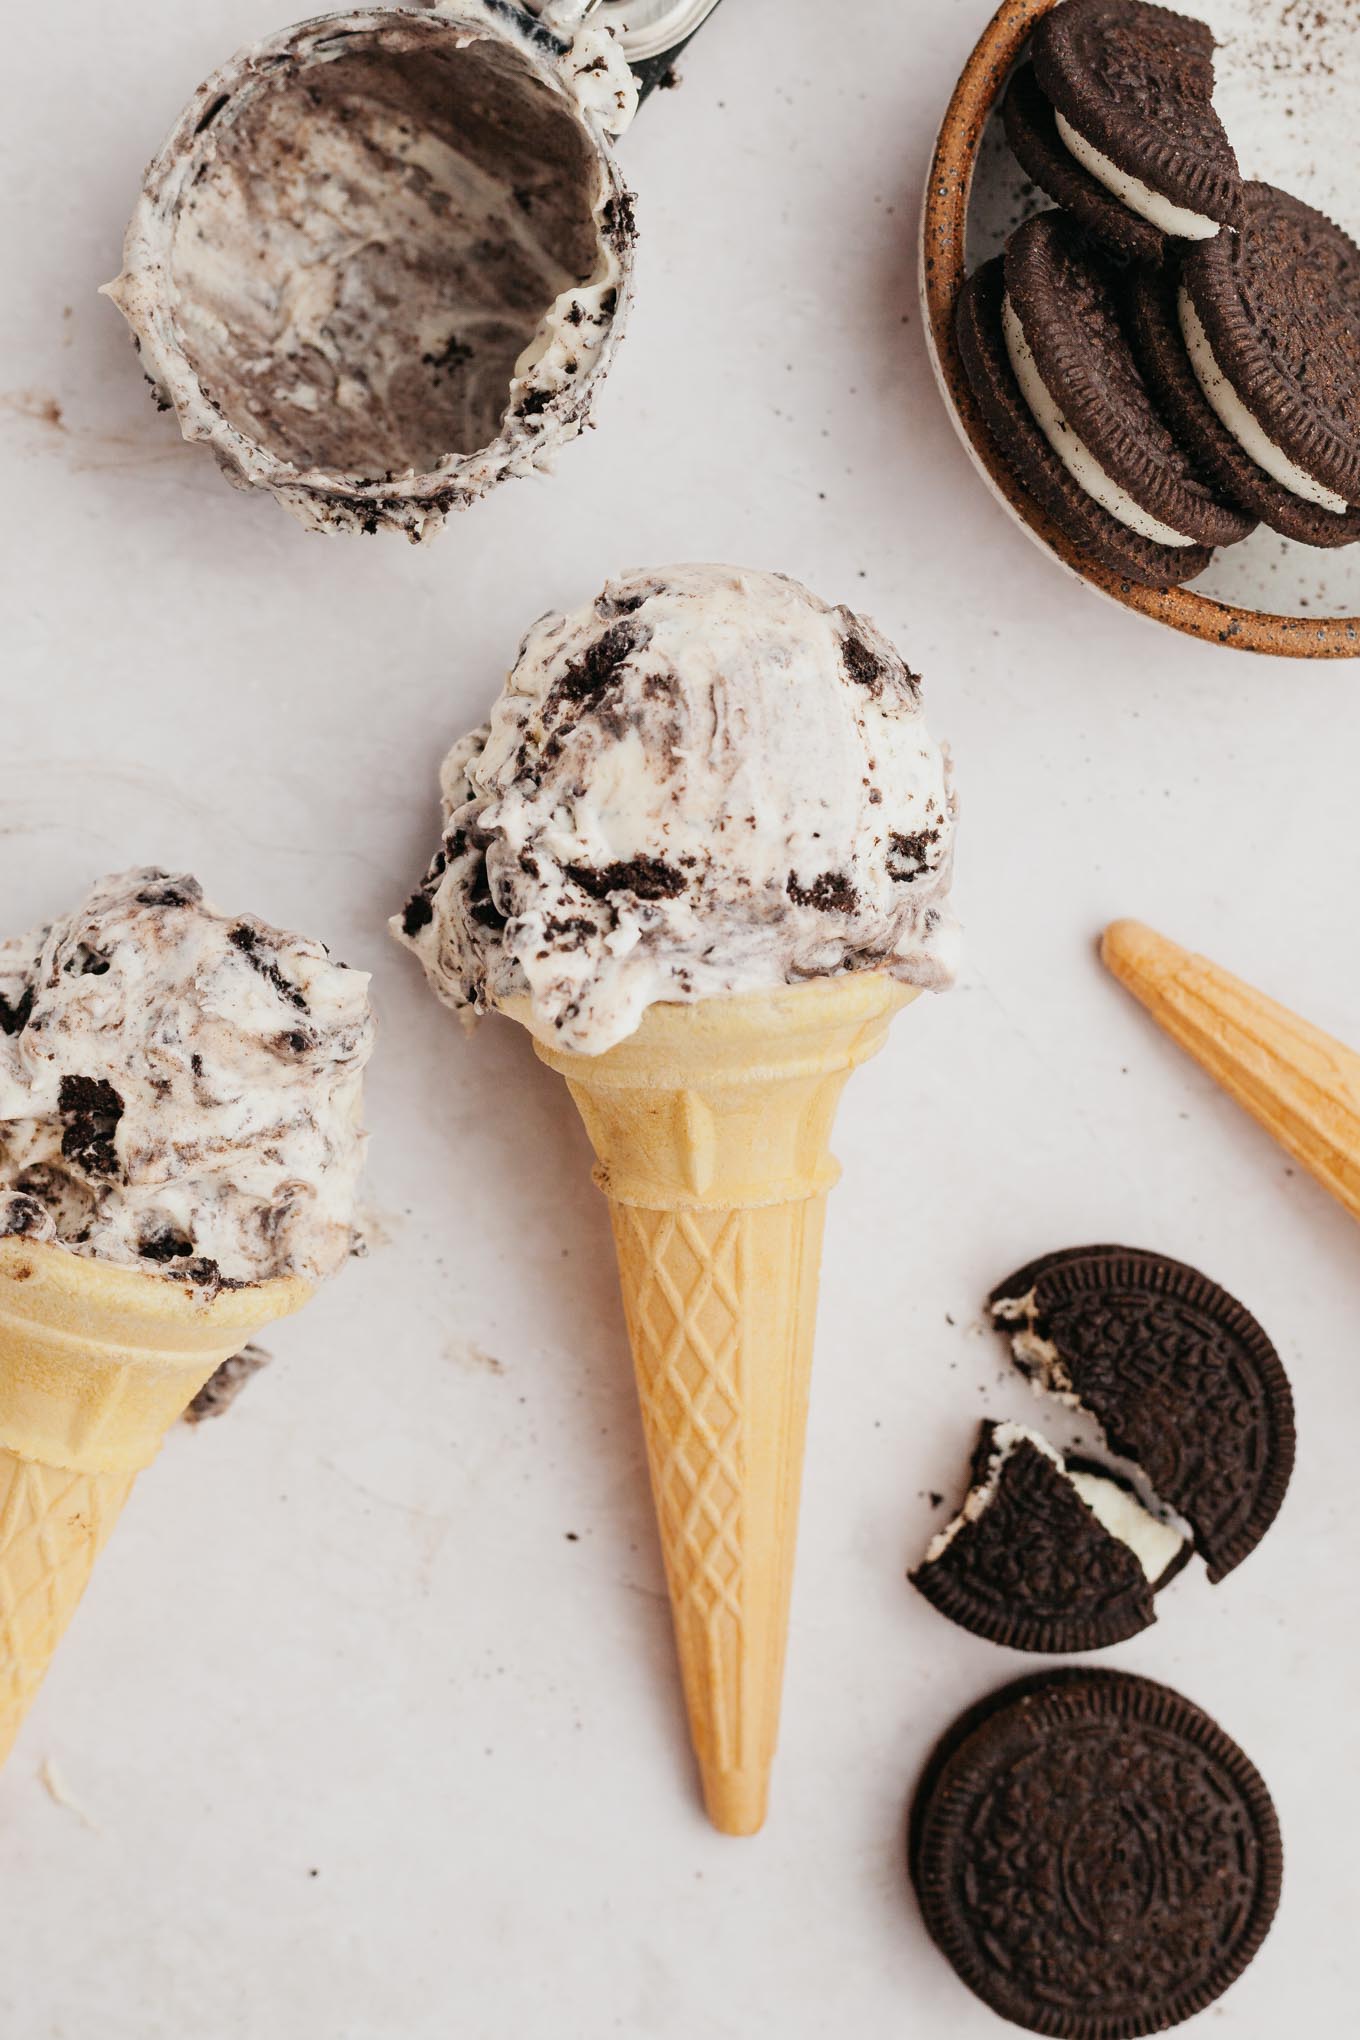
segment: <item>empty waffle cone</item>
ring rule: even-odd
[[[598,1157],[596,1181],[608,1196],[690,1726],[710,1819],[723,1832],[746,1836],[762,1826],[777,1735],[795,1549],[826,1194],[840,1172],[828,1149],[834,1115],[847,1075],[881,1047],[893,1015],[917,994],[883,975],[865,973],[747,996],[653,1006],[634,1035],[597,1057],[570,1054],[535,1036],[538,1055],[566,1078]],[[527,1000],[505,1009],[532,1027]]]
[[[4,1761],[138,1472],[154,1457],[163,1436],[211,1374],[264,1324],[299,1307],[310,1294],[310,1284],[293,1278],[225,1290],[208,1303],[164,1277],[93,1260],[50,1244],[9,1238],[0,1241],[0,1762]]]
[[[1102,941],[1102,960],[1170,1035],[1187,1051],[1358,1219],[1360,1215],[1360,1054],[1200,956],[1185,950],[1136,921],[1112,923]]]

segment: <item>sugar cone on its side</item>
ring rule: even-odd
[[[710,1819],[727,1834],[752,1834],[762,1825],[777,1734],[795,1546],[826,1194],[839,1173],[828,1149],[834,1113],[848,1074],[882,1045],[891,1019],[916,993],[879,973],[822,979],[762,994],[652,1007],[633,1036],[598,1057],[571,1055],[536,1036],[539,1056],[566,1078],[599,1159],[595,1178],[609,1199],[690,1726]],[[528,1002],[515,999],[505,1009],[532,1029]]]
[[[153,1458],[165,1433],[221,1362],[241,1348],[262,1325],[299,1307],[311,1293],[311,1284],[293,1278],[224,1291],[207,1304],[167,1278],[82,1257],[52,1244],[0,1239],[0,1764],[4,1760],[138,1472]]]
[[[1112,923],[1102,941],[1102,959],[1159,1024],[1356,1217],[1360,1220],[1360,1054],[1198,955],[1185,950],[1136,921]]]

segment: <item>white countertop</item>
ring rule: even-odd
[[[307,537],[266,500],[238,496],[151,406],[119,319],[93,292],[112,273],[142,165],[205,70],[284,16],[283,0],[68,0],[8,20],[0,569],[7,585],[0,790],[0,926],[17,930],[73,903],[93,874],[147,860],[197,871],[217,901],[319,934],[373,973],[384,1034],[370,1089],[375,1249],[270,1341],[277,1361],[220,1423],[176,1434],[134,1498],[0,1784],[0,2027],[15,2040],[697,2040],[986,2039],[1001,2032],[924,1937],[903,1869],[904,1806],[929,1744],[967,1702],[1033,1664],[953,1629],[903,1581],[961,1479],[978,1417],[1025,1406],[977,1312],[988,1287],[1037,1251],[1110,1238],[1188,1258],[1245,1300],[1278,1343],[1299,1399],[1300,1453],[1292,1494],[1264,1546],[1221,1588],[1184,1576],[1152,1632],[1098,1660],[1165,1679],[1220,1716],[1276,1794],[1289,1860],[1280,1920],[1248,1978],[1193,2028],[1249,2040],[1341,2031],[1354,2011],[1357,1618],[1354,1480],[1360,1263],[1354,1226],[1156,1032],[1096,963],[1092,939],[1110,916],[1139,915],[1357,1040],[1355,788],[1360,722],[1357,667],[1263,662],[1193,643],[1105,605],[1043,559],[984,492],[940,408],[915,305],[915,215],[933,130],[986,0],[728,0],[624,146],[644,234],[633,328],[591,434],[550,478],[512,484],[433,543]],[[830,1225],[781,1756],[765,1835],[734,1843],[704,1825],[688,1756],[605,1214],[567,1096],[508,1025],[465,1040],[382,930],[433,847],[438,756],[485,708],[527,622],[590,594],[609,570],[692,556],[780,568],[875,615],[925,677],[932,726],[954,742],[965,803],[957,895],[970,946],[959,990],[919,1002],[846,1099]],[[49,1762],[85,1817],[43,1789]]]

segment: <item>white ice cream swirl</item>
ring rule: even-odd
[[[0,943],[0,1232],[55,1241],[79,1253],[148,1269],[205,1290],[293,1273],[314,1279],[332,1274],[354,1245],[355,1206],[364,1142],[359,1120],[362,1075],[374,1039],[365,975],[333,960],[321,942],[276,931],[252,916],[221,915],[190,877],[141,868],[98,882],[77,909],[28,936]]]
[[[444,838],[425,882],[394,925],[451,1007],[480,1009],[527,990],[539,1021],[576,1052],[599,1053],[634,1031],[648,1005],[763,989],[845,971],[878,967],[917,985],[944,986],[954,973],[958,932],[948,905],[955,809],[948,758],[926,730],[917,679],[873,625],[778,575],[694,565],[626,574],[575,614],[546,616],[530,630],[488,724],[454,746],[443,770]]]

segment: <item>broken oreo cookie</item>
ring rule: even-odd
[[[1126,1640],[1154,1622],[1153,1594],[1181,1569],[1193,1548],[1183,1530],[1152,1515],[1129,1488],[1096,1465],[1066,1460],[1041,1436],[1018,1425],[984,1422],[974,1456],[970,1489],[960,1512],[933,1541],[910,1580],[939,1611],[972,1633],[1006,1647],[1040,1652],[1075,1652],[1103,1648]]]
[[[959,1719],[932,1756],[914,1799],[909,1846],[910,1871],[927,1929],[962,1981],[1001,2018],[1058,2040],[1134,2040],[1179,2024],[1214,2002],[1242,1975],[1266,1938],[1280,1898],[1283,1848],[1270,1792],[1245,1754],[1207,1714],[1167,1687],[1122,1673],[1072,1669],[1021,1681],[992,1695]]]
[[[1055,1253],[1033,1262],[999,1285],[988,1302],[992,1320],[1010,1338],[1016,1363],[1040,1389],[1096,1417],[1112,1451],[1136,1464],[1158,1498],[1186,1518],[1213,1583],[1235,1568],[1258,1545],[1281,1507],[1293,1467],[1295,1440],[1292,1393],[1278,1355],[1262,1328],[1242,1305],[1193,1268],[1162,1256],[1115,1246],[1094,1246]]]
[[[1212,104],[1214,36],[1204,22],[1140,0],[1067,0],[1046,14],[1036,28],[1031,48],[1037,81],[1054,112],[1058,136],[1075,161],[1122,204],[1167,235],[1205,241],[1240,218],[1242,186],[1235,153]]]

